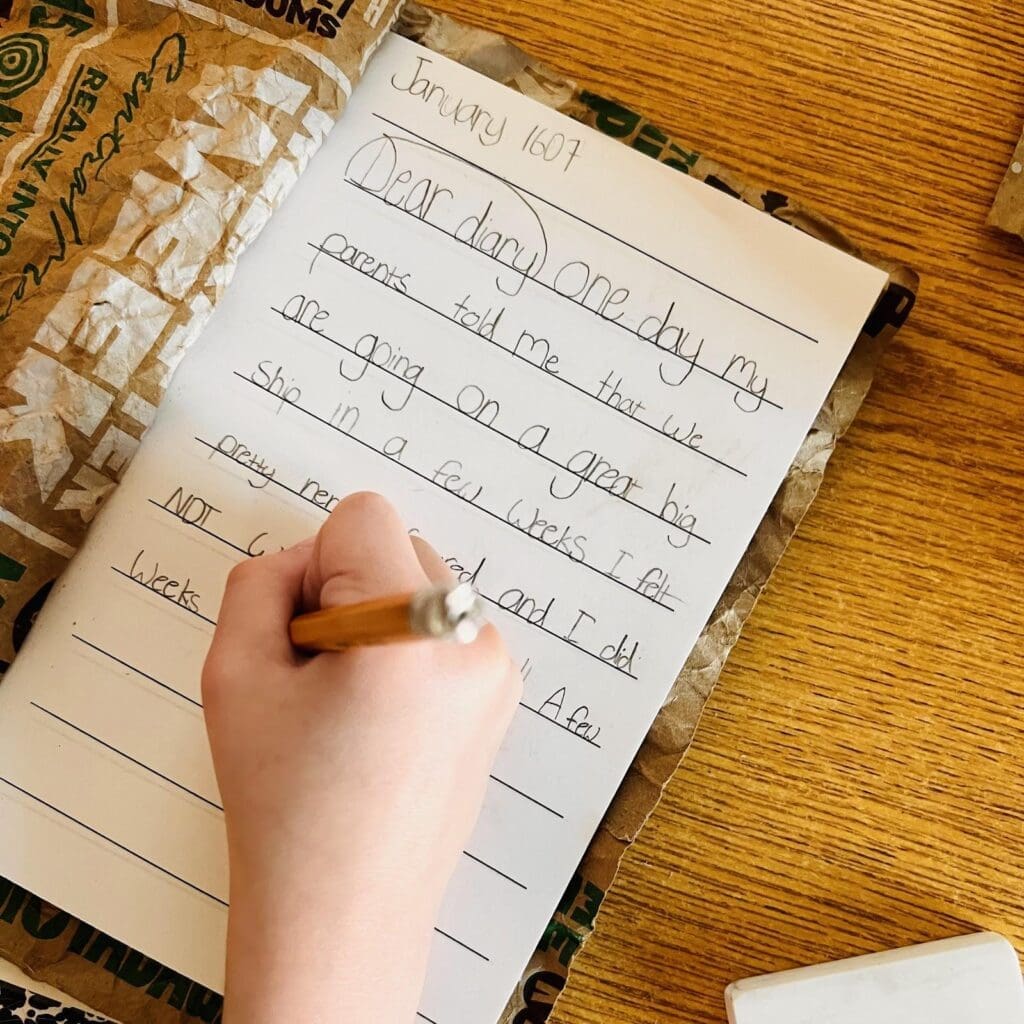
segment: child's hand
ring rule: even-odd
[[[203,676],[205,713],[227,824],[231,877],[229,928],[227,1024],[259,1024],[263,1021],[342,1022],[372,1019],[378,1024],[408,1024],[414,1017],[439,900],[478,815],[491,765],[520,695],[521,681],[497,632],[489,625],[471,646],[421,640],[305,657],[291,648],[287,623],[296,613],[405,592],[451,577],[430,545],[410,537],[391,505],[374,494],[357,494],[340,502],[314,541],[242,563],[231,573]]]

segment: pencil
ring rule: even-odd
[[[306,651],[336,651],[355,646],[375,645],[429,638],[449,639],[461,643],[470,643],[476,638],[484,622],[480,601],[470,583],[426,587],[421,590],[322,610],[297,617],[290,622],[290,637],[294,646]]]

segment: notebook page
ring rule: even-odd
[[[526,692],[494,768],[481,818],[448,891],[437,928],[420,1017],[441,1024],[495,1021],[667,692],[732,573],[884,284],[884,274],[399,37],[381,48],[340,123],[242,265],[203,336],[185,359],[135,460],[54,594],[0,691],[0,873],[208,987],[221,987],[228,886],[222,813],[203,728],[199,679],[227,572],[236,561],[292,544],[315,530],[340,497],[354,490],[377,489],[477,588],[523,669]]]

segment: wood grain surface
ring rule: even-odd
[[[493,27],[578,80],[641,110],[696,149],[818,206],[860,242],[913,265],[923,275],[918,307],[882,366],[861,417],[835,454],[824,488],[753,617],[712,698],[695,743],[646,830],[631,851],[553,1019],[559,1024],[723,1024],[723,987],[738,977],[983,929],[1000,930],[1024,952],[1024,244],[985,228],[984,219],[1024,119],[1024,7],[1014,0],[659,0],[642,5],[583,0],[436,1],[437,6],[471,23]]]

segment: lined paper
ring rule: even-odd
[[[446,895],[419,1017],[440,1024],[496,1020],[663,699],[729,579],[885,282],[884,274],[437,55],[394,36],[379,51],[341,121],[241,266],[210,324],[176,373],[167,398],[122,484],[100,516],[0,689],[0,873],[206,986],[221,989],[228,892],[223,817],[203,728],[199,679],[227,573],[234,563],[293,543],[313,532],[340,498],[354,490],[377,489],[477,588],[522,667],[526,692],[494,768],[481,819]]]

